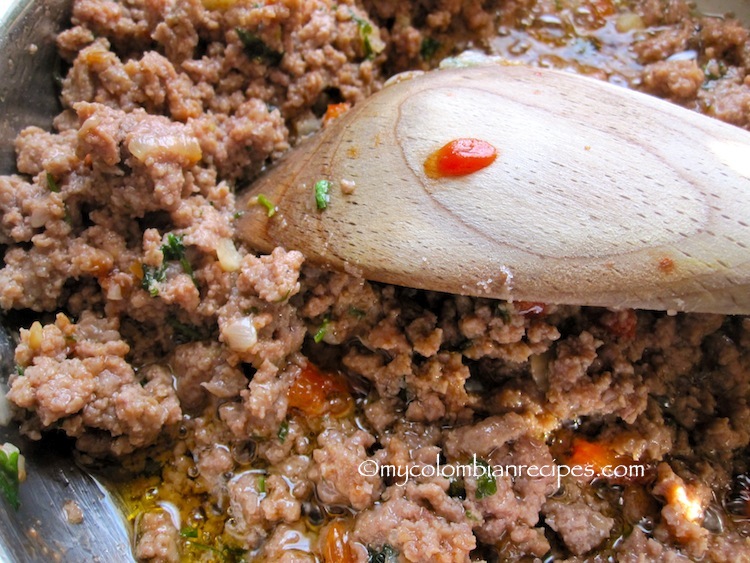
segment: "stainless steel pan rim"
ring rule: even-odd
[[[102,563],[116,563],[133,561],[129,527],[115,501],[98,481],[76,466],[70,453],[52,437],[37,443],[21,438],[15,424],[6,427],[0,427],[0,443],[11,442],[20,447],[27,460],[28,479],[21,487],[21,506],[17,513],[0,498],[0,561],[26,563],[57,561],[68,562],[98,561]],[[50,130],[53,116],[59,111],[54,74],[58,71],[54,36],[69,19],[71,0],[0,0],[0,143],[0,174],[15,172],[14,138],[19,130],[30,124]],[[0,386],[4,385],[10,372],[14,369],[13,345],[4,327],[5,319],[0,315]],[[84,512],[83,524],[74,525],[67,522],[62,506],[69,501],[75,501]]]
[[[75,465],[71,456],[50,447],[49,440],[37,443],[23,439],[12,425],[0,428],[0,443],[10,441],[20,446],[27,459],[28,479],[21,489],[21,509],[16,513],[0,500],[0,561],[29,563],[54,561],[118,563],[133,561],[129,528],[116,502],[99,482]],[[59,110],[55,81],[57,66],[54,36],[69,18],[72,0],[0,0],[0,155],[0,175],[15,172],[14,138],[19,130],[30,124],[50,130],[53,118]],[[719,15],[732,12],[745,22],[750,22],[750,0],[697,0],[696,5],[704,14]],[[4,384],[14,364],[12,357],[12,344],[3,326],[4,320],[0,315],[0,387]],[[79,525],[68,524],[62,506],[71,499],[84,510],[84,522]]]

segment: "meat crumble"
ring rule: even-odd
[[[644,91],[741,127],[750,128],[749,32],[733,18],[702,17],[682,0],[466,0],[414,1],[74,0],[71,26],[56,39],[68,69],[60,90],[63,109],[52,132],[29,126],[16,139],[17,173],[0,177],[1,308],[31,310],[39,319],[21,328],[8,397],[22,431],[34,439],[51,430],[70,436],[84,461],[121,466],[133,477],[121,490],[134,510],[135,557],[140,561],[427,562],[508,561],[750,561],[750,318],[605,309],[489,300],[383,285],[309,266],[298,251],[280,248],[262,256],[235,241],[236,195],[282,153],[373,93],[395,72],[434,69],[443,58],[471,49],[532,65],[560,68]],[[482,468],[587,466],[587,474],[468,474],[457,479],[423,469],[471,463]],[[361,470],[369,464],[409,471],[410,479]],[[607,476],[608,466],[642,470]]]

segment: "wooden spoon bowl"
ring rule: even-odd
[[[750,313],[750,133],[652,97],[581,76],[520,66],[493,65],[433,72],[389,85],[291,152],[240,198],[239,238],[257,250],[269,251],[276,246],[301,250],[311,262],[358,272],[368,279],[424,289],[513,300],[618,307],[741,314]],[[429,156],[446,143],[459,138],[479,139],[493,145],[499,154],[491,165],[464,176],[428,177],[424,165]],[[316,205],[315,184],[322,179],[331,182],[325,210]],[[256,202],[260,193],[276,209],[273,214]]]

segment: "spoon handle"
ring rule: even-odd
[[[649,96],[581,76],[521,66],[495,65],[433,72],[388,86],[290,153],[239,199],[245,216],[238,222],[239,238],[258,250],[267,251],[278,245],[303,251],[309,261],[359,272],[367,279],[426,289],[506,299],[582,305],[739,314],[750,314],[750,133]],[[478,139],[495,147],[498,156],[489,166],[462,176],[437,176],[425,174],[425,160],[445,143],[462,138]],[[316,206],[315,185],[320,179],[331,182],[326,209]],[[278,208],[273,217],[255,199],[261,193]]]

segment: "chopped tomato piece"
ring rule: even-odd
[[[467,175],[478,171],[492,164],[497,156],[497,150],[488,142],[481,140],[469,138],[459,138],[448,143],[430,155],[425,161],[424,170],[428,177],[435,178]]]
[[[329,104],[325,113],[323,117],[323,125],[328,125],[332,121],[345,113],[351,108],[351,104],[345,102],[334,104]]]
[[[619,311],[607,311],[601,318],[601,324],[607,329],[609,333],[616,337],[627,341],[635,338],[637,326],[637,316],[634,310],[627,309]]]
[[[295,379],[288,392],[288,403],[289,407],[298,409],[308,416],[320,416],[327,413],[337,417],[344,416],[350,412],[353,406],[353,400],[348,386],[343,378],[338,374],[324,373],[311,363],[308,362]]]
[[[608,445],[574,437],[572,444],[572,451],[566,462],[569,467],[578,466],[592,468],[595,477],[603,478],[611,482],[624,483],[641,482],[648,477],[645,465],[638,464],[629,456],[618,454]]]
[[[336,520],[328,528],[323,549],[323,559],[325,563],[353,563],[356,561],[349,542],[349,528],[342,520]]]

